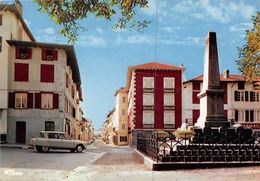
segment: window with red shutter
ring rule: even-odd
[[[49,82],[53,83],[54,81],[54,65],[50,65],[42,64],[41,67],[41,82]]]
[[[200,100],[197,95],[200,93],[198,92],[193,92],[192,95],[192,103],[195,104],[199,104],[200,102]]]
[[[41,93],[35,93],[35,108],[37,109],[41,109]]]
[[[46,56],[46,49],[42,49],[42,60],[46,60],[47,59]]]
[[[16,48],[16,59],[31,59],[32,57],[32,50],[31,48],[17,47]]]
[[[59,109],[59,94],[55,93],[53,95],[53,109]]]
[[[200,110],[193,110],[193,116],[192,114],[193,124],[195,124],[196,123],[200,115]]]
[[[14,81],[19,81],[28,82],[29,78],[29,64],[27,64],[15,63],[14,68]]]
[[[47,49],[42,49],[42,60],[49,61],[59,60],[58,59],[58,51],[57,50]]]
[[[33,93],[28,93],[27,98],[28,96],[28,108],[32,109],[33,107]]]
[[[8,99],[8,107],[11,108],[15,108],[15,93],[13,92],[9,92]]]

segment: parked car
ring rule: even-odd
[[[82,152],[86,147],[87,143],[79,140],[74,140],[67,134],[63,132],[53,131],[41,131],[40,134],[41,137],[31,139],[30,144],[31,147],[36,148],[37,151],[40,152],[47,152],[51,149],[67,149],[73,152],[77,151],[78,152]]]

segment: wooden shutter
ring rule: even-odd
[[[238,110],[235,110],[235,120],[233,121],[238,122],[238,114],[239,116],[238,112],[239,114]]]
[[[20,48],[18,47],[16,47],[16,59],[20,59]]]
[[[11,108],[15,108],[15,93],[13,92],[9,92],[8,101],[8,107]]]
[[[238,93],[239,92],[235,91],[234,98],[235,101],[238,101]]]
[[[31,48],[27,48],[27,59],[31,59],[32,57],[32,49]]]
[[[57,62],[58,58],[58,51],[57,50],[53,50],[53,60],[56,60]]]
[[[245,101],[248,102],[249,98],[248,100],[249,96],[248,91],[245,91]]]
[[[28,82],[29,77],[28,73],[29,75],[29,64],[25,64],[15,63],[14,70],[14,80],[17,81],[21,81]]]
[[[53,95],[53,109],[59,109],[59,94],[55,93]]]
[[[28,93],[27,96],[28,108],[31,108],[32,110],[33,106],[33,93]]]
[[[50,65],[42,64],[41,67],[41,82],[54,82],[54,65]]]
[[[42,51],[42,60],[47,60],[46,51],[47,50],[43,48]]]
[[[41,109],[41,93],[35,93],[35,108],[37,109]]]

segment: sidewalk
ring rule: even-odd
[[[24,149],[28,149],[29,147],[29,145],[19,144],[14,144],[2,143],[4,144],[0,144],[0,149],[4,147],[9,148],[15,148]]]

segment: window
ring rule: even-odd
[[[154,104],[154,94],[152,93],[144,93],[143,96],[143,105],[146,106],[153,106]]]
[[[143,122],[144,128],[153,128],[154,122],[154,111],[143,111]]]
[[[55,129],[55,125],[54,121],[45,121],[45,131],[54,131]]]
[[[200,100],[197,95],[200,93],[200,82],[193,82],[192,85],[192,103],[195,104],[199,104],[200,102]]]
[[[41,109],[53,109],[53,94],[51,93],[41,93]]]
[[[18,109],[26,109],[27,107],[27,93],[15,93],[15,108]]]
[[[29,77],[28,73],[29,69],[29,64],[25,64],[15,63],[14,68],[14,81],[19,81],[28,82]]]
[[[31,48],[21,47],[16,47],[16,59],[31,59],[32,55],[32,50]]]
[[[42,60],[49,61],[59,60],[58,59],[58,51],[57,50],[47,49],[42,49]]]
[[[0,52],[2,52],[2,37],[0,35]]]
[[[238,122],[239,112],[238,110],[235,110],[235,122]]]
[[[122,115],[125,115],[125,109],[122,109]]]
[[[120,136],[120,142],[127,142],[127,136]]]
[[[69,85],[69,76],[70,75],[66,74],[66,86],[68,89]]]
[[[245,113],[245,122],[254,122],[254,111],[252,110],[246,110]]]
[[[41,82],[54,82],[54,65],[50,65],[42,64],[41,67]]]
[[[174,89],[175,85],[174,87],[175,81],[174,83],[175,78],[166,78],[165,76],[164,81],[164,89]]]
[[[173,120],[175,120],[174,117],[174,111],[164,111],[164,127],[167,128],[174,128],[175,121]]]
[[[126,97],[122,97],[122,102],[125,103],[126,101]]]
[[[72,117],[75,118],[76,118],[76,110],[73,106],[72,108]]]
[[[0,14],[0,26],[2,26],[3,22],[3,15]]]
[[[122,130],[125,130],[125,124],[122,124]]]
[[[59,137],[57,133],[48,133],[48,138],[53,139],[59,139]]]
[[[147,89],[154,88],[154,78],[152,77],[143,77],[143,88],[149,88]]]
[[[245,88],[245,84],[243,82],[239,82],[238,85],[238,90],[244,90]]]
[[[174,106],[174,94],[172,93],[165,93],[164,96],[164,106]]]

